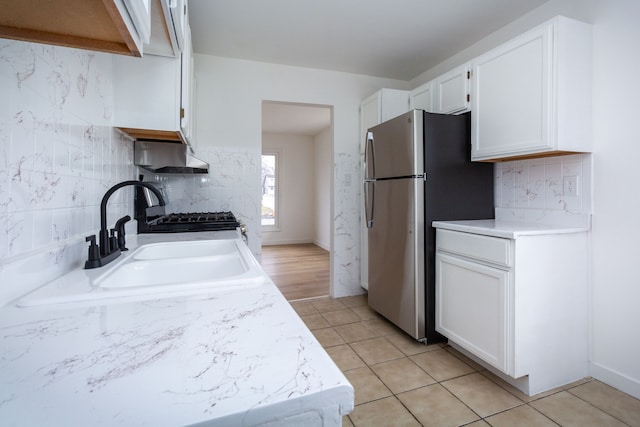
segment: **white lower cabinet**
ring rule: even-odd
[[[438,254],[437,259],[437,311],[437,331],[458,343],[503,372],[508,372],[506,349],[509,345],[508,327],[509,271],[504,270],[469,261],[446,254]],[[467,320],[473,318],[472,322]]]
[[[587,243],[585,232],[569,233],[517,235],[512,238],[503,238],[438,228],[436,243],[436,330],[448,338],[449,343],[528,395],[532,395],[582,378],[587,376],[588,341],[587,318]]]

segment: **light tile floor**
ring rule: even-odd
[[[525,395],[487,371],[446,344],[425,345],[418,343],[369,308],[364,295],[337,299],[321,298],[290,302],[293,307],[355,388],[355,409],[343,419],[343,426],[524,426],[640,426],[640,401],[618,390],[591,378],[531,397]]]

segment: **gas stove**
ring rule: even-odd
[[[208,212],[186,213],[174,213],[162,216],[147,222],[143,224],[143,231],[138,231],[144,233],[179,232],[205,231],[234,230],[240,226],[233,213],[229,211],[224,212]]]
[[[134,214],[137,221],[138,229],[138,233],[165,233],[211,231],[234,230],[241,226],[231,211],[215,212],[175,213],[165,214],[164,206],[154,206],[150,192],[145,192],[145,188],[137,186],[134,195]]]

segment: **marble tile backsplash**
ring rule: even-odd
[[[0,169],[0,297],[8,292],[8,280],[17,269],[24,271],[30,267],[27,283],[53,279],[80,265],[86,254],[85,236],[96,233],[99,228],[99,207],[102,196],[108,188],[118,182],[135,177],[132,143],[112,128],[113,100],[112,61],[110,55],[81,50],[6,40],[0,41]],[[113,195],[108,206],[109,221],[132,212],[132,193],[130,189],[121,189]]]
[[[211,149],[197,149],[197,157],[209,163],[209,174],[180,175],[172,174],[155,174],[141,170],[144,176],[144,180],[160,184],[167,198],[166,212],[199,212],[232,211],[238,220],[246,225],[248,229],[248,246],[254,254],[259,254],[261,245],[260,212],[261,193],[260,189],[261,173],[261,154],[238,150],[230,147]]]
[[[494,194],[494,202],[496,209],[496,218],[505,220],[548,223],[572,224],[576,221],[588,221],[591,212],[592,174],[592,162],[590,153],[572,155],[495,163]],[[564,183],[567,177],[574,177],[577,184],[575,195],[570,194]]]

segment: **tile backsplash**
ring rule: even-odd
[[[96,233],[100,226],[99,207],[102,196],[108,188],[120,181],[135,178],[132,143],[112,128],[113,100],[112,55],[81,50],[6,40],[0,41],[0,179],[0,297],[7,293],[12,271],[26,269],[25,261],[38,262],[25,282],[36,282],[57,277],[80,265],[86,251],[85,235]],[[113,194],[108,206],[108,216],[110,220],[132,212],[132,191],[126,188]]]
[[[260,254],[260,212],[261,190],[260,184],[261,176],[261,153],[253,153],[228,147],[212,149],[197,149],[197,157],[209,163],[209,174],[178,175],[156,174],[143,171],[144,180],[159,183],[162,187],[168,201],[166,212],[199,212],[232,211],[240,223],[244,223],[248,228],[248,246],[254,254]]]
[[[589,220],[591,210],[592,174],[592,162],[590,154],[577,154],[571,155],[495,163],[494,192],[494,202],[496,209],[496,218],[506,220],[547,223],[570,224],[581,223]],[[575,194],[571,194],[565,183],[568,178],[577,184]]]

